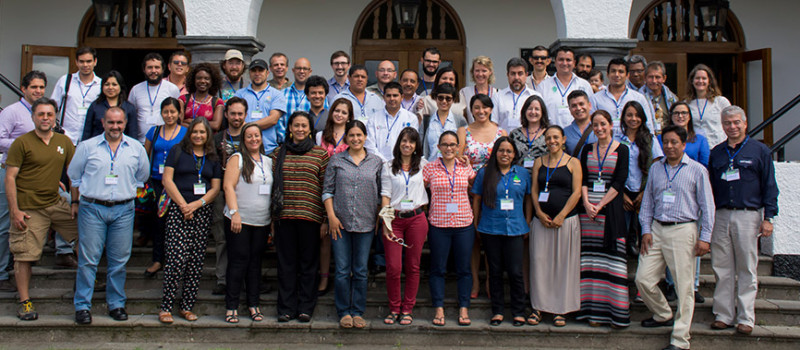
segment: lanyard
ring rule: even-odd
[[[230,130],[226,130],[226,132],[230,141],[232,147],[236,150],[236,145],[232,136],[229,131]]]
[[[391,132],[396,123],[399,118],[399,110],[397,115],[394,119],[390,127],[389,123],[389,119],[390,115],[386,110],[385,112],[385,118],[387,130],[387,134],[385,143],[389,144],[388,143],[389,139],[391,135]]]
[[[698,111],[700,121],[702,121],[706,108],[708,103],[708,99],[705,99],[705,102],[703,107],[701,111],[699,104],[699,100],[696,99],[696,104]]]
[[[509,181],[511,177],[512,176],[508,176],[513,172],[515,173],[512,168],[507,173],[503,175],[502,180],[503,178],[503,183],[505,192],[505,196],[507,200],[509,197],[509,189],[508,191],[509,185]]]
[[[421,82],[422,82],[423,86],[423,92],[424,90],[426,94],[430,94],[428,92],[426,81],[425,83],[424,77]]]
[[[317,114],[316,118],[317,117],[315,122],[314,123],[314,130],[318,129],[316,127],[321,119]],[[323,108],[323,110],[319,112],[321,113],[325,110]]]
[[[733,169],[734,160],[735,158],[742,150],[749,140],[749,136],[746,136],[745,140],[744,141],[737,151],[732,155],[731,154],[727,146],[725,149],[728,155],[729,159],[729,163],[730,169]]]
[[[454,162],[454,169],[452,177],[449,172],[444,163],[442,158],[439,158],[440,161],[444,169],[447,176],[447,178],[451,188],[451,198],[455,197],[454,196],[455,190],[454,191],[455,184],[456,168],[457,166]]]
[[[345,134],[343,133],[342,135],[336,143],[334,147],[334,149],[338,148],[339,144],[341,143],[344,138]]]
[[[196,98],[196,94],[193,94],[192,97],[192,113],[191,115],[192,119],[196,118],[197,114],[197,110],[199,109],[198,103]],[[212,108],[213,110],[213,105]]]
[[[408,190],[410,178],[411,177],[407,175],[405,171],[401,169],[401,172],[404,178],[405,182],[405,196],[407,199],[408,195]]]
[[[668,181],[668,187],[671,192],[672,187],[672,183],[680,171],[685,165],[686,164],[682,164],[671,178],[670,177],[667,167],[667,164],[666,159],[663,164],[664,168]]]
[[[20,98],[20,103],[32,114],[31,106],[26,102],[24,98]]]
[[[625,92],[620,96],[619,102],[611,95],[613,103],[614,103],[617,113],[617,115],[621,117],[621,110],[620,110],[622,102],[623,102],[629,90],[626,86]],[[611,93],[607,90],[605,91],[609,94]]]
[[[401,107],[409,111],[413,108],[417,99],[418,95],[415,93],[413,98],[410,104],[405,106],[404,101],[405,100],[401,100]]]
[[[79,88],[81,92],[82,98],[82,105],[85,106],[85,99],[88,94],[96,83],[94,80],[88,87],[86,91],[87,92],[83,92],[83,85],[84,85],[79,79]]]
[[[598,179],[602,178],[603,166],[609,151],[613,143],[613,140],[608,146],[602,159],[602,162],[599,158],[599,143],[598,141],[597,146],[598,154],[596,154],[597,159],[599,164],[599,169],[598,174],[599,172]]]
[[[540,125],[533,134],[534,135],[534,139],[531,139],[530,135],[527,128],[523,129],[525,130],[527,140],[528,148],[531,148],[536,136],[540,130],[541,126],[541,123]]]
[[[492,93],[492,88],[490,84],[488,87],[487,96],[490,97],[491,97]],[[477,86],[474,86],[474,95],[478,95],[479,92],[478,91]]]
[[[554,75],[553,78],[555,80],[555,84],[562,98],[562,104],[566,105],[565,97],[570,90],[571,85],[573,84],[575,80],[573,76],[571,79],[569,83],[563,92],[562,92],[560,80],[557,77],[557,75]]]
[[[151,95],[149,87],[151,85],[146,85],[146,89],[148,94],[148,100],[150,104],[151,108],[151,112],[154,108],[154,106],[156,101],[163,81],[159,81],[158,87],[156,92],[155,94],[155,98],[151,97]]]
[[[202,171],[204,167],[206,158],[205,157],[205,153],[202,157],[201,155],[202,161],[200,168],[199,166],[198,175],[198,183],[202,183],[202,176],[201,178]],[[198,162],[197,157],[194,153],[194,151],[192,151],[192,154],[194,158],[195,163],[195,167],[197,170],[197,164]]]
[[[260,106],[261,100],[263,97],[268,91],[271,85],[267,84],[267,87],[262,91],[258,95],[255,91],[251,90],[253,89],[249,90],[256,98],[257,99],[255,109],[260,112]]]
[[[513,114],[517,114],[517,112],[516,107],[520,99],[522,94],[525,92],[525,88],[523,88],[518,95],[517,94],[515,99],[513,91],[511,91],[512,95],[513,108],[512,112]]]
[[[544,192],[548,192],[549,185],[549,181],[552,176],[555,172],[559,166],[562,159],[563,159],[564,154],[562,151],[562,154],[558,161],[556,165],[557,166],[553,168],[552,174],[550,171],[550,167],[546,166],[545,165],[546,175],[546,179]],[[548,161],[549,159],[549,154],[548,156]]]
[[[180,125],[176,125],[175,130],[174,130],[172,135],[168,141],[166,138],[166,134],[165,129],[161,129],[164,133],[164,138],[163,138],[165,142],[173,140],[177,134],[180,128]],[[164,162],[166,162],[167,155],[169,148],[170,147],[168,147],[164,149]],[[155,150],[155,144],[158,140],[158,135],[156,135],[153,147]]]
[[[333,80],[335,81],[330,85],[335,89],[337,96],[340,92],[342,90],[338,87],[336,86],[338,85],[342,88],[349,87],[349,80],[347,83],[340,85],[339,85],[337,81]]]
[[[121,141],[117,147],[116,150],[112,152],[111,147],[110,149],[110,144],[106,140],[106,145],[110,155],[111,161],[110,169],[110,173],[113,174],[114,161],[119,151],[121,145]]]
[[[230,88],[235,92],[237,91],[237,90],[227,78],[228,77],[226,77],[225,81]],[[243,84],[243,79],[240,78],[239,83],[239,89],[241,89]]]
[[[262,174],[262,183],[265,184],[266,184],[266,178],[265,171],[263,167],[263,157],[259,156],[260,157],[259,161],[256,161],[251,155],[251,158],[260,170]]]
[[[300,96],[299,97],[295,99],[295,109],[298,109],[300,105],[304,99],[307,99],[305,94],[304,91],[298,90],[293,83],[292,88],[293,92],[296,96]]]
[[[367,93],[365,90],[364,95],[364,102],[359,101],[359,99],[353,94],[354,99],[355,99],[359,106],[361,116],[364,117],[366,117],[366,112],[364,108],[366,101]]]

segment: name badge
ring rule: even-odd
[[[730,182],[731,181],[736,181],[740,179],[740,174],[739,169],[728,169],[723,175],[723,179]]]
[[[617,118],[613,120],[613,126],[614,130],[620,130],[621,126],[621,120],[618,118]]]
[[[548,202],[550,193],[542,191],[543,192],[540,192],[538,197],[538,201],[544,203]]]
[[[523,163],[523,167],[528,168],[529,168],[533,167],[534,163],[534,159],[530,158],[524,158]]]
[[[108,185],[114,185],[118,184],[118,179],[119,181],[118,175],[106,175],[105,178],[105,184]]]
[[[400,210],[404,211],[413,210],[414,208],[414,204],[412,200],[401,200],[400,205]]]
[[[88,107],[80,106],[78,108],[78,114],[83,116],[87,116],[86,115],[88,111]]]
[[[260,186],[259,184],[259,195],[269,195],[271,192],[271,186],[265,184],[261,184]]]
[[[603,180],[598,180],[593,182],[593,192],[606,192],[605,183]]]
[[[258,110],[255,110],[251,112],[251,120],[257,120],[262,119],[264,115],[263,112]]]
[[[446,203],[446,213],[457,213],[458,211],[458,204],[456,203]]]
[[[673,192],[669,191],[665,191],[662,196],[662,201],[665,203],[675,203],[676,201],[676,194]]]
[[[512,199],[501,199],[501,210],[507,210],[505,211],[514,210],[514,200]]]
[[[159,164],[158,171],[159,174],[164,174],[165,166],[164,164]]]
[[[206,194],[206,185],[203,183],[197,183],[193,185],[193,191],[194,195],[202,195]]]

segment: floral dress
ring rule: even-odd
[[[469,159],[474,171],[478,171],[482,167],[483,167],[490,157],[495,141],[502,136],[502,129],[498,127],[493,140],[486,143],[479,142],[473,138],[473,137],[468,126],[466,129],[466,143],[465,154]]]

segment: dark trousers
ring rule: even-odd
[[[158,216],[156,207],[156,211],[150,214],[147,214],[142,222],[143,224],[142,231],[146,232],[146,236],[152,238],[153,244],[152,257],[152,261],[164,264],[164,247],[165,241],[166,219],[167,216],[161,217]],[[157,202],[163,191],[163,186],[160,180],[153,179],[151,182],[153,190],[157,197]]]
[[[304,220],[278,220],[275,226],[276,233],[275,242],[278,261],[278,292],[277,309],[278,315],[287,315],[294,317],[300,314],[312,315],[317,301],[317,273],[319,265],[320,224]]]
[[[504,297],[503,272],[507,273],[510,286],[510,304],[513,317],[525,317],[525,298],[524,283],[522,271],[524,243],[522,235],[516,236],[506,236],[481,233],[481,241],[487,257],[489,273],[492,314],[504,314]]]
[[[447,271],[447,262],[451,252],[453,257],[457,279],[458,307],[470,307],[470,294],[473,281],[470,266],[471,254],[475,237],[474,225],[458,228],[439,228],[431,225],[428,236],[431,264],[429,282],[432,303],[434,307],[444,307],[445,275]]]
[[[237,309],[240,303],[240,297],[243,281],[246,285],[247,307],[259,307],[259,284],[261,276],[261,268],[263,253],[266,246],[268,230],[267,226],[253,226],[242,224],[240,233],[232,233],[231,228],[231,220],[226,217],[224,221],[224,230],[229,257],[226,272],[226,309],[231,310]]]

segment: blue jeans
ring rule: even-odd
[[[132,248],[133,226],[135,209],[133,201],[125,204],[108,207],[97,204],[93,204],[81,199],[79,207],[78,222],[79,235],[78,268],[76,280],[76,291],[74,297],[74,305],[76,311],[91,309],[91,302],[98,264],[105,248],[108,266],[106,296],[108,309],[111,310],[125,306],[126,298],[124,287],[126,278],[126,265],[130,257]]]
[[[10,261],[9,240],[10,219],[9,215],[9,211],[5,188],[5,180],[6,168],[0,168],[0,281],[9,279],[9,275],[6,269]]]
[[[337,313],[340,318],[346,315],[357,316],[363,316],[366,306],[367,281],[368,269],[368,259],[374,231],[363,233],[357,233],[341,230],[341,237],[332,241],[333,256],[335,263],[335,302]]]
[[[56,255],[73,254],[74,252],[74,243],[70,243],[63,239],[61,235],[56,231],[54,237],[55,243]],[[71,201],[71,197],[70,193],[59,189],[59,194],[69,202]]]
[[[443,307],[446,269],[449,255],[452,250],[457,279],[458,301],[459,307],[470,307],[470,295],[473,281],[470,266],[470,262],[475,236],[473,225],[459,228],[439,228],[431,225],[428,236],[431,263],[429,283],[432,302],[434,307]]]

